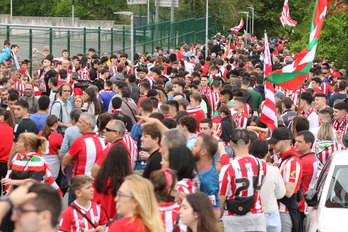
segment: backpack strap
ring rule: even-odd
[[[82,213],[77,207],[73,205],[68,205],[73,208],[85,218],[93,227],[95,230],[96,227],[92,222],[86,215],[87,214]]]

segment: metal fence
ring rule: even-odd
[[[130,36],[130,27],[123,26],[123,29],[103,28],[89,28],[55,27],[20,25],[14,25],[0,24],[0,41],[7,39],[11,41],[11,44],[16,44],[20,47],[17,56],[22,59],[29,59],[32,65],[30,73],[40,68],[41,61],[43,56],[33,53],[34,49],[47,52],[56,56],[60,56],[62,50],[67,49],[72,56],[80,53],[87,55],[89,48],[94,48],[99,55],[106,51],[110,54],[114,54],[121,50],[129,54],[131,49]],[[147,51],[153,54],[156,46],[160,46],[166,50],[179,45],[183,42],[190,43],[205,42],[205,17],[200,18],[190,18],[172,22],[168,21],[138,26],[134,27],[134,52],[144,53]],[[209,36],[216,33],[215,29],[211,24],[211,17],[209,17]]]

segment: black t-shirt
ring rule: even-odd
[[[144,169],[143,176],[143,177],[148,179],[150,178],[150,174],[154,171],[161,169],[161,165],[160,163],[162,159],[162,156],[160,152],[159,154],[159,150],[157,150],[151,154],[148,160],[147,164]]]
[[[14,142],[17,142],[19,135],[24,132],[32,132],[36,134],[39,134],[39,129],[35,122],[29,118],[25,118],[17,124],[15,125],[14,134]]]

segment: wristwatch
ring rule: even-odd
[[[217,142],[223,142],[223,140],[222,139],[218,139]]]
[[[3,196],[5,197],[1,197],[0,200],[1,201],[6,201],[10,204],[11,210],[13,207],[13,203],[11,199],[7,196]]]

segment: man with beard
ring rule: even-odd
[[[219,189],[219,180],[218,173],[215,166],[212,161],[215,154],[217,150],[218,144],[217,140],[211,135],[201,134],[197,139],[195,143],[192,147],[192,152],[194,156],[196,163],[199,178],[201,183],[200,187],[200,191],[206,193],[211,201],[213,205],[215,214],[217,218],[219,218],[220,212],[220,202],[218,197]]]

